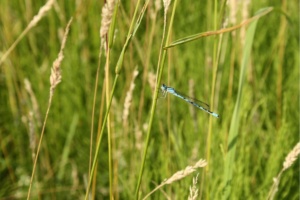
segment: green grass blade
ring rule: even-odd
[[[63,150],[60,165],[58,175],[58,179],[61,180],[62,180],[63,176],[65,172],[65,167],[68,161],[68,159],[72,145],[71,144],[73,140],[76,130],[77,125],[78,127],[79,116],[76,112],[75,115],[73,117],[72,123],[71,123],[69,132],[68,133],[67,139]]]
[[[233,172],[235,164],[235,160],[236,146],[238,138],[239,131],[240,113],[240,107],[241,101],[243,96],[242,95],[245,79],[245,75],[247,70],[248,62],[249,60],[254,37],[257,23],[258,22],[258,18],[252,22],[249,26],[247,30],[246,36],[246,40],[243,53],[242,63],[239,81],[239,85],[237,99],[235,106],[234,111],[231,122],[229,134],[228,145],[228,151],[225,159],[224,180],[223,197],[221,197],[225,200],[230,198],[231,189],[232,185],[231,184],[232,182]]]
[[[177,1],[178,0],[174,0],[173,7],[170,21],[168,25],[168,30],[164,29],[166,28],[166,24],[164,24],[163,34],[162,41],[158,63],[157,72],[157,79],[156,86],[153,99],[152,100],[152,104],[150,113],[149,126],[148,130],[147,131],[147,135],[144,152],[143,154],[141,166],[140,170],[137,184],[136,188],[135,199],[138,200],[139,198],[139,192],[142,178],[144,170],[146,158],[150,140],[151,130],[153,122],[156,106],[160,85],[164,64],[166,54],[166,50],[163,50],[163,43],[167,44],[169,41],[169,37],[170,39],[172,25],[174,21],[174,16],[176,11]],[[166,7],[165,10],[165,19],[164,23],[166,23],[167,13]],[[166,40],[163,39],[166,37]]]

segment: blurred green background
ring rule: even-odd
[[[87,181],[89,161],[91,120],[95,80],[97,70],[100,41],[99,34],[103,1],[57,1],[52,8],[23,38],[0,66],[0,142],[1,146],[0,169],[0,199],[24,199],[27,194],[36,148],[49,99],[49,79],[53,62],[57,57],[65,27],[70,17],[74,16],[64,53],[64,59],[62,63],[62,81],[56,89],[47,122],[32,191],[32,199],[80,199],[84,197]],[[252,16],[261,8],[274,7],[273,11],[260,19],[257,25],[249,64],[247,69],[241,102],[239,127],[233,171],[231,199],[266,199],[273,182],[272,178],[278,175],[286,156],[299,140],[299,1],[272,1],[265,0],[253,2],[243,1],[227,2],[224,16],[218,3],[216,11],[214,1],[178,1],[172,31],[171,41],[199,33],[214,30],[215,19],[228,27],[235,25]],[[202,191],[202,198],[211,199],[219,199],[222,194],[222,185],[228,137],[234,107],[236,102],[241,65],[247,25],[235,31],[223,34],[219,61],[214,55],[220,35],[207,37],[169,49],[162,78],[162,82],[184,93],[211,104],[214,111],[222,117],[212,119],[212,137],[210,148],[209,172],[206,179],[201,179],[203,170],[199,170],[199,190],[201,184],[211,192]],[[131,41],[126,53],[111,108],[111,124],[113,136],[114,199],[133,199],[148,126],[160,45],[163,31],[163,8],[154,7],[156,2],[151,1],[138,30]],[[145,195],[166,178],[189,165],[193,165],[201,158],[205,159],[210,115],[171,95],[165,99],[159,97],[153,124],[150,143],[141,186],[141,197]],[[0,58],[4,54],[26,27],[46,1],[0,1]],[[114,43],[111,49],[110,72],[111,83],[115,75],[114,70],[128,31],[137,1],[121,1],[116,21]],[[275,199],[299,199],[299,161],[284,172]],[[100,149],[96,190],[96,199],[109,199],[107,136],[104,134]],[[163,188],[165,193],[158,191],[149,199],[187,199],[192,180],[191,176]],[[101,109],[105,56],[101,60],[94,126],[96,133],[99,117],[102,124],[103,113]],[[123,118],[125,97],[133,80],[133,72],[136,68],[139,73],[134,81],[135,87],[131,94],[132,98],[128,117]],[[213,71],[216,61],[217,65],[214,99],[211,101]],[[25,79],[30,83],[32,92],[26,88]]]

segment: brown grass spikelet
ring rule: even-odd
[[[65,30],[65,33],[62,42],[60,51],[58,55],[58,58],[53,62],[53,66],[51,70],[50,81],[50,94],[49,98],[48,107],[46,111],[45,118],[43,124],[41,133],[40,138],[38,143],[37,152],[35,156],[34,161],[30,182],[28,190],[27,197],[28,200],[30,199],[31,191],[32,186],[38,158],[44,133],[47,120],[50,109],[55,87],[61,82],[61,73],[60,66],[64,56],[63,57],[63,52],[68,34],[71,23],[73,18],[72,17],[69,21]]]

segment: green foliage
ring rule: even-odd
[[[163,7],[157,11],[154,2],[150,0],[144,15],[140,15],[144,2],[138,7],[136,19],[142,19],[138,22],[132,20],[137,1],[121,1],[116,13],[113,36],[107,37],[114,40],[110,49],[109,66],[110,89],[116,76],[115,69],[123,49],[124,53],[115,90],[110,90],[113,94],[109,121],[105,125],[111,127],[110,135],[105,127],[97,159],[95,188],[91,188],[97,199],[134,199],[146,144],[148,149],[145,158],[138,197],[142,198],[168,177],[203,158],[209,162],[207,168],[199,169],[198,186],[201,199],[220,199],[224,193],[225,171],[231,170],[229,199],[266,199],[273,183],[273,177],[277,176],[286,157],[299,140],[299,34],[297,28],[299,24],[298,3],[293,1],[282,3],[265,0],[248,4],[248,9],[238,8],[235,23],[231,23],[233,11],[226,7],[224,16],[219,5],[215,11],[215,1],[189,3],[184,1],[177,2],[170,38],[171,42],[212,31],[219,31],[222,24],[227,20],[226,28],[232,27],[253,16],[261,8],[274,7],[273,11],[258,18],[248,63],[242,63],[246,41],[246,33],[251,24],[241,26],[236,30],[199,38],[187,43],[182,43],[166,50],[166,57],[162,65],[158,63],[162,40],[163,34]],[[34,157],[48,105],[51,67],[59,52],[64,29],[70,17],[74,17],[67,40],[62,63],[62,81],[55,90],[34,178],[31,199],[84,199],[89,178],[89,164],[95,153],[97,136],[101,127],[106,110],[105,83],[105,65],[107,56],[103,51],[100,63],[99,78],[96,102],[92,105],[99,59],[101,12],[103,4],[96,1],[57,1],[56,5],[24,36],[0,66],[0,142],[1,146],[0,169],[0,199],[26,198]],[[33,17],[43,5],[35,1],[2,1],[0,8],[0,59],[21,34]],[[158,97],[155,112],[151,117],[151,106],[154,96],[154,84],[158,66],[164,67],[160,81],[190,96],[194,96],[211,105],[211,110],[219,114],[220,118],[215,118],[174,96]],[[299,162],[295,162],[292,167],[283,172],[275,199],[299,199]],[[192,180],[190,176],[164,187],[153,194],[149,199],[187,199]],[[235,121],[234,111],[239,93],[240,75],[243,65],[247,65],[243,85],[243,96],[239,104],[239,120]],[[136,67],[139,73],[135,80],[127,117],[123,118],[126,99]],[[229,149],[234,139],[235,154],[228,163]],[[93,141],[93,154],[90,158],[90,133],[94,126]],[[166,29],[170,25],[173,1],[168,11]],[[136,34],[126,41],[131,23]],[[29,79],[33,93],[26,90],[24,79]],[[236,140],[229,136],[234,124],[235,128]],[[92,111],[95,105],[95,119],[92,125]],[[151,133],[147,144],[147,132]],[[153,123],[148,124],[152,116]],[[241,17],[248,14],[245,20]]]

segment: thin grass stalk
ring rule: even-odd
[[[146,9],[148,5],[150,0],[147,0],[143,6],[143,7],[138,18],[137,19],[135,25],[135,27],[133,27],[133,24],[135,20],[137,15],[137,11],[139,7],[140,3],[141,0],[138,0],[133,17],[132,22],[129,29],[125,43],[121,52],[116,66],[115,71],[117,74],[119,73],[122,67],[123,62],[124,58],[125,51],[127,50],[128,45],[138,28],[144,15]]]
[[[37,102],[38,102],[34,93],[31,87],[31,85],[30,81],[26,78],[25,77],[24,82],[25,90],[27,91],[30,97],[32,104],[32,110],[34,113],[34,117],[38,127],[41,127],[41,118],[40,113],[39,106]]]
[[[217,73],[219,60],[220,49],[222,38],[222,33],[218,39],[216,35],[216,40],[214,40],[213,57],[213,73],[211,91],[211,95],[210,102],[211,108],[213,111],[214,105],[214,101],[215,89]],[[209,173],[210,153],[211,145],[212,125],[212,116],[210,116],[209,119],[209,123],[207,139],[206,154],[207,166],[204,172],[204,177],[202,177],[202,182],[208,176],[205,176]],[[219,1],[215,0],[214,7],[214,30],[218,30],[218,2]],[[206,199],[209,199],[210,195],[209,188],[209,180],[205,180],[206,190]]]
[[[229,74],[228,89],[227,94],[227,98],[228,102],[231,98],[232,99],[233,82],[234,72],[234,65],[237,55],[236,57],[236,52],[238,52],[236,45],[232,45],[231,50],[230,58],[230,62],[229,67],[230,65]],[[236,24],[237,7],[237,2],[232,0],[231,0],[228,2],[229,6],[228,22],[230,25],[235,24]],[[230,35],[231,35],[232,39],[235,40],[237,36],[236,34],[237,33],[233,31]],[[227,142],[227,136],[225,139],[225,145]]]
[[[91,174],[94,174],[97,163],[100,147],[100,145],[102,138],[104,130],[105,129],[107,120],[111,105],[113,96],[114,94],[115,89],[119,75],[120,74],[116,74],[112,88],[112,91],[109,100],[107,109],[104,117],[103,122],[101,129],[100,136],[97,142],[97,144],[95,154],[93,161],[91,172]],[[90,176],[89,181],[86,192],[85,200],[87,200],[89,195],[90,187],[94,176]]]
[[[278,45],[278,60],[276,68],[278,69],[277,74],[277,80],[276,84],[277,88],[276,93],[277,97],[276,106],[276,126],[277,130],[279,130],[281,126],[282,114],[282,94],[283,74],[283,69],[285,52],[286,40],[285,34],[286,34],[287,27],[287,23],[286,16],[282,15],[281,16],[280,23],[280,27],[278,37],[279,44]],[[282,1],[282,11],[286,13],[286,9],[287,5],[286,1]]]
[[[135,11],[127,36],[127,38],[124,45],[119,57],[115,70],[116,76],[115,74],[114,82],[112,87],[110,96],[108,100],[107,108],[103,121],[100,133],[98,134],[99,136],[96,148],[90,175],[91,174],[94,174],[96,169],[97,163],[100,147],[100,145],[104,131],[108,117],[110,111],[112,100],[115,90],[116,85],[119,77],[120,71],[122,67],[125,52],[130,41],[133,35],[133,26],[134,22],[136,25],[135,28],[135,32],[138,28],[140,23],[139,19],[135,22],[136,14],[138,10],[140,4],[140,0],[138,0],[137,4],[136,5]],[[94,175],[89,177],[89,180],[88,185],[86,191],[85,200],[89,199],[88,198],[91,185],[92,181],[96,176]],[[144,6],[140,14],[140,20],[141,20],[142,17],[149,2],[149,1],[145,2]]]
[[[226,8],[227,0],[222,0],[219,15],[219,19],[217,20],[219,20],[217,24],[219,27],[220,28],[225,28],[221,25],[223,25],[225,19],[226,13]]]
[[[100,137],[101,129],[103,121],[103,113],[105,101],[105,80],[103,80],[103,85],[101,95],[101,104],[99,110],[98,126],[97,131],[98,134],[97,135],[96,141],[98,141]],[[92,196],[91,199],[95,199],[94,198],[96,194],[96,182],[97,172],[97,168],[98,164],[96,164],[95,169],[95,171],[93,175],[93,182],[91,196]]]
[[[167,107],[166,105],[167,115],[166,121],[167,126],[168,134],[167,132],[168,138],[168,150],[172,149],[171,148],[172,139],[170,139],[172,133],[173,127],[172,129],[171,114],[171,101],[170,96],[172,95],[167,95],[166,99]],[[171,51],[168,52],[167,70],[167,85],[171,85],[170,82],[172,76],[171,75],[172,72],[171,67],[175,65],[172,65],[172,58],[173,56]],[[190,106],[190,109],[194,110],[196,109],[192,106]],[[166,153],[166,156],[171,157],[167,155],[170,154],[170,151]],[[196,95],[190,95],[192,97]],[[172,35],[169,36],[172,37]],[[169,163],[172,164],[172,163],[173,162]]]
[[[37,162],[41,146],[48,117],[52,102],[55,89],[57,86],[61,81],[62,76],[61,75],[61,63],[64,57],[64,56],[63,52],[65,47],[66,41],[69,31],[70,26],[72,22],[73,18],[71,18],[68,23],[66,27],[64,35],[61,46],[60,51],[57,58],[53,63],[53,65],[51,69],[50,82],[50,88],[48,106],[46,112],[45,118],[43,124],[42,130],[38,145],[37,152],[35,156],[33,168],[27,195],[27,200],[31,199],[30,198],[31,190],[36,169]]]
[[[113,163],[112,156],[113,152],[112,151],[112,137],[111,124],[110,115],[108,112],[107,121],[107,125],[108,143],[108,156],[109,174],[109,187],[110,195],[109,195],[111,200],[113,199],[113,174],[112,167]],[[110,50],[108,46],[106,65],[105,69],[106,95],[106,102],[110,101],[109,100],[109,94],[110,90],[109,83],[109,72],[110,54]],[[107,104],[107,110],[108,108],[108,102]]]
[[[218,69],[220,55],[221,51],[221,47],[223,39],[223,35],[222,33],[219,37],[218,41],[217,39],[218,45],[216,55],[215,61],[213,65],[213,75],[212,79],[211,96],[211,102],[210,100],[211,109],[214,110],[215,91],[216,87],[216,80]],[[206,156],[207,162],[207,166],[206,170],[204,170],[207,175],[209,172],[210,157],[211,147],[211,142],[213,119],[212,115],[210,115],[209,119],[209,123],[207,141],[207,147],[206,152],[207,158]],[[209,180],[206,181],[207,191],[207,197],[209,197]]]
[[[125,134],[123,135],[127,136],[128,132],[128,121],[130,109],[132,103],[133,95],[133,91],[135,87],[135,83],[134,82],[139,72],[138,71],[136,66],[135,68],[132,75],[132,79],[130,83],[128,91],[126,92],[126,96],[124,102],[124,107],[122,115],[123,126]]]
[[[236,104],[234,110],[231,122],[229,135],[228,142],[228,152],[225,159],[225,164],[224,175],[223,179],[224,183],[223,194],[222,199],[226,200],[229,199],[231,191],[231,184],[233,175],[233,171],[235,163],[234,159],[235,159],[236,146],[238,137],[238,133],[240,118],[240,106],[242,99],[242,94],[245,80],[245,76],[250,57],[251,49],[252,48],[253,40],[258,20],[254,20],[249,26],[246,33],[246,42],[244,47],[243,54],[241,70],[240,74],[238,91]]]
[[[109,2],[105,2],[107,3],[103,6],[102,13],[102,18],[101,22],[100,33],[101,43],[99,51],[98,65],[95,86],[94,98],[93,107],[93,114],[94,112],[95,103],[96,99],[96,93],[97,89],[99,72],[101,60],[102,50],[103,48],[109,51],[109,48],[112,46],[113,42],[113,36],[114,34],[116,17],[118,9],[118,6],[115,6],[116,2],[115,1],[111,1]],[[102,124],[101,123],[102,119],[102,115],[104,104],[104,96],[105,91],[109,91],[106,86],[107,84],[105,83],[107,79],[104,79],[103,85],[101,105],[100,108],[98,124],[98,127],[97,142],[100,137],[101,133],[102,132],[100,132]],[[92,199],[94,199],[96,192],[96,184],[97,170],[95,170],[94,174],[92,176],[93,182],[92,191],[91,196],[92,194]],[[93,132],[92,130],[91,133],[91,143],[92,145]],[[90,147],[90,153],[92,153],[92,147]],[[92,158],[90,154],[90,163]],[[96,163],[95,169],[96,169],[98,165]],[[109,174],[113,173],[112,172],[111,169]],[[92,124],[92,129],[93,127],[94,121]],[[105,62],[109,64],[109,61]],[[108,32],[110,34],[107,36]],[[108,77],[106,74],[104,76]],[[94,117],[94,114],[91,115]],[[107,42],[107,38],[109,38],[108,40]],[[106,72],[108,71],[107,69]],[[108,96],[110,95],[105,95]]]
[[[162,38],[158,63],[157,72],[157,76],[155,89],[154,96],[152,100],[152,104],[150,114],[149,124],[148,128],[147,135],[144,152],[143,155],[142,162],[139,174],[137,185],[136,187],[135,198],[137,200],[139,199],[139,191],[145,163],[148,148],[149,144],[152,126],[154,117],[157,100],[158,94],[160,87],[161,78],[164,66],[164,62],[166,54],[166,50],[163,50],[164,39],[166,35],[165,45],[166,44],[168,44],[171,33],[171,29],[173,22],[176,9],[177,1],[178,0],[175,0],[174,3],[171,17],[169,25],[167,35],[166,32],[166,18],[167,14],[166,12],[166,8],[165,7],[164,22],[164,28]]]
[[[94,128],[95,114],[95,109],[97,97],[97,93],[99,80],[99,74],[101,63],[102,49],[103,49],[102,45],[100,45],[98,59],[98,64],[96,74],[96,78],[94,88],[93,102],[92,109],[91,124],[90,141],[90,149],[89,166],[89,173],[88,177],[92,176],[91,175],[92,158],[93,150],[93,142],[94,144],[93,137]],[[100,115],[102,115],[102,112],[100,112]],[[104,102],[102,101],[101,101],[102,103]],[[100,116],[99,118],[101,118]]]
[[[33,168],[31,177],[28,191],[27,196],[27,200],[31,199],[30,198],[32,185],[33,184],[33,180],[35,173],[37,162],[38,157],[40,150],[41,145],[44,134],[44,132],[48,116],[52,102],[52,98],[49,98],[49,100],[47,110],[45,115],[45,119],[43,125],[41,134],[38,145],[37,150],[37,152],[35,156]]]
[[[116,17],[117,13],[112,11],[114,10],[116,11],[115,7],[115,3],[114,0],[112,0],[107,2],[103,5],[102,12],[102,17],[100,31],[100,37],[101,41],[98,58],[98,64],[96,78],[94,90],[93,104],[92,113],[92,121],[91,125],[90,142],[90,151],[89,172],[89,180],[91,176],[92,176],[96,178],[96,171],[94,175],[90,173],[91,167],[92,158],[93,136],[94,128],[93,130],[94,124],[94,117],[96,101],[96,97],[97,91],[99,72],[101,63],[102,49],[104,48],[108,51],[109,51],[108,47],[107,34],[112,35],[114,32],[114,23],[111,25],[112,20],[114,22]],[[95,186],[96,182],[94,181],[92,192],[92,198],[94,198],[95,194]],[[108,77],[107,75],[108,71],[106,67],[105,79],[103,80],[107,81]],[[107,56],[106,66],[110,65],[109,64],[109,56]],[[104,84],[104,88],[106,86],[110,84]],[[108,93],[107,98],[109,98],[109,94]],[[98,139],[99,137],[99,133],[97,137]],[[97,165],[94,167],[97,168]],[[110,173],[108,174],[111,174],[111,170]],[[112,43],[111,41],[110,44]],[[102,111],[100,114],[101,115]],[[109,122],[108,125],[109,127]]]
[[[99,35],[101,39],[101,43],[99,46],[98,62],[97,67],[95,83],[94,89],[93,102],[92,110],[91,123],[90,142],[90,150],[89,169],[89,177],[91,176],[90,172],[92,164],[92,158],[93,140],[94,122],[95,118],[94,113],[95,115],[95,109],[97,93],[99,80],[99,73],[101,64],[102,50],[104,47],[104,42],[103,35],[106,35],[107,31],[108,28],[105,26],[103,21],[104,21],[105,16],[102,16],[101,26],[100,28]],[[104,15],[104,6],[106,5],[103,5],[102,11],[102,15]],[[100,114],[101,116],[101,111]],[[101,102],[103,102],[102,100]]]
[[[193,183],[191,187],[190,185],[190,192],[188,198],[188,200],[196,200],[198,196],[198,190],[197,186],[198,178],[199,173],[194,177],[193,178]]]
[[[55,0],[48,0],[46,4],[40,8],[40,9],[37,15],[36,14],[22,33],[21,33],[15,41],[4,54],[1,58],[0,61],[0,66],[13,50],[17,45],[30,30],[31,29],[41,20],[52,7],[55,2]]]
[[[289,153],[286,157],[284,162],[283,163],[283,167],[277,176],[278,177],[273,178],[273,184],[270,190],[268,195],[267,200],[273,200],[278,190],[278,188],[280,181],[282,173],[286,170],[291,167],[296,160],[300,153],[300,143],[299,141]]]
[[[227,32],[231,32],[244,26],[248,24],[262,16],[268,13],[274,8],[271,7],[266,8],[262,9],[254,16],[253,17],[241,22],[241,23],[230,27],[217,30],[213,31],[209,31],[201,33],[196,34],[179,39],[174,41],[167,46],[164,47],[164,49],[171,48],[175,46],[183,44],[196,40],[200,39],[200,38],[209,36],[221,34]]]
[[[147,80],[148,71],[150,62],[152,46],[152,44],[155,32],[156,25],[157,19],[156,21],[157,15],[157,14],[160,9],[159,5],[156,6],[154,10],[152,22],[153,22],[151,26],[150,31],[149,38],[146,40],[148,41],[147,50],[145,58],[145,65],[143,71],[142,87],[141,91],[139,107],[138,119],[138,123],[139,125],[141,124],[142,114],[144,103],[144,98],[145,88]]]
[[[110,57],[110,50],[113,43],[113,39],[117,10],[115,7],[115,0],[111,0],[106,2],[103,9],[102,20],[104,24],[107,24],[106,29],[104,25],[103,31],[100,30],[100,33],[102,41],[101,43],[104,43],[104,46],[106,50],[105,79],[105,86],[106,106],[109,111],[108,107],[110,95],[110,79],[109,75]],[[110,112],[108,112],[107,121],[106,127],[107,125],[108,155],[109,177],[109,198],[112,200],[114,195],[113,190],[113,158],[112,153],[113,155],[112,144],[112,134],[111,125]],[[114,22],[111,24],[112,20]]]

